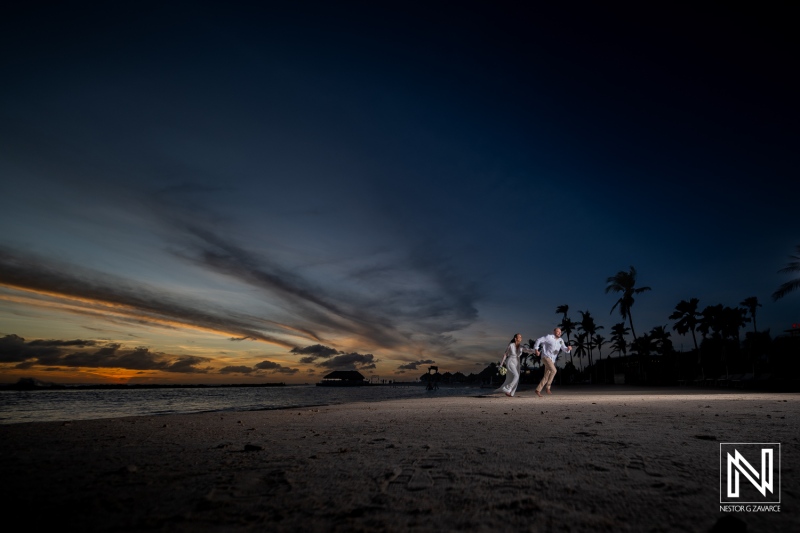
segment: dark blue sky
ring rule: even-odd
[[[91,340],[81,351],[93,362],[71,363],[66,349],[50,360],[10,356],[0,362],[7,376],[70,367],[65,379],[178,379],[287,378],[301,381],[337,365],[387,377],[421,373],[432,360],[444,370],[474,372],[497,358],[514,332],[532,339],[553,329],[558,304],[590,312],[607,331],[622,318],[609,312],[617,297],[604,293],[606,278],[633,265],[650,291],[639,296],[633,309],[638,333],[665,324],[677,301],[697,297],[702,305],[735,305],[751,295],[760,299],[759,328],[777,334],[800,320],[798,298],[769,299],[787,276],[779,273],[800,240],[797,219],[797,82],[793,73],[797,40],[782,9],[717,8],[544,6],[388,2],[143,3],[123,7],[97,3],[18,7],[0,22],[4,82],[0,87],[0,245],[2,249],[0,334],[32,339]]]

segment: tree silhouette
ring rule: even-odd
[[[588,354],[587,335],[585,332],[576,335],[576,339],[573,341],[574,349],[570,351],[570,353],[575,352],[575,355],[580,359]],[[581,362],[581,373],[582,371],[582,364]]]
[[[529,361],[529,354],[523,352],[520,357],[520,381],[524,375],[525,376],[527,372],[530,368]]]
[[[730,339],[739,340],[739,331],[749,320],[746,316],[746,310],[739,308],[733,308],[720,304],[713,306],[708,306],[703,310],[701,319],[696,329],[705,335],[710,334],[712,338],[719,339]]]
[[[727,372],[727,363],[728,359],[727,354],[726,340],[730,339],[735,340],[737,347],[739,342],[739,330],[745,325],[748,320],[746,316],[746,310],[739,308],[733,308],[720,304],[713,306],[707,306],[702,312],[702,317],[697,328],[705,337],[710,334],[711,338],[714,339],[719,347],[719,353],[722,363],[726,365],[726,374]]]
[[[627,354],[627,350],[628,344],[625,337],[630,331],[623,321],[612,326],[611,330],[612,353],[617,351],[621,357]]]
[[[597,347],[598,351],[599,362],[599,366],[602,366],[602,354],[601,349],[603,345],[607,343],[606,339],[600,335],[596,335],[594,339],[595,345]],[[605,375],[603,381],[605,383]]]
[[[675,306],[675,310],[669,317],[670,320],[677,320],[672,329],[682,335],[691,332],[695,348],[698,354],[698,364],[702,364],[700,352],[696,338],[696,332],[697,326],[702,316],[698,311],[699,298],[692,298],[688,301],[682,300]]]
[[[537,360],[534,354],[529,354],[524,352],[521,356],[522,365],[521,366],[525,371],[529,370],[531,366],[531,361],[535,365]],[[529,339],[527,345],[531,350],[535,344],[535,339]]]
[[[701,332],[704,338],[710,336],[711,338],[720,339],[723,337],[723,331],[725,328],[722,318],[722,304],[718,304],[714,306],[706,306],[701,313],[701,317],[697,325],[697,331]]]
[[[530,368],[530,359],[532,355],[523,351],[520,356],[520,380],[525,375]],[[529,348],[533,348],[535,341],[529,339],[528,343],[522,345]]]
[[[775,301],[785,296],[789,293],[799,288],[800,288],[800,277],[799,277],[782,284],[772,295],[773,301]],[[797,245],[796,249],[797,251],[797,255],[791,255],[790,258],[792,259],[786,267],[777,271],[780,273],[785,273],[800,272],[800,245]]]
[[[669,355],[673,350],[673,344],[670,338],[671,334],[666,331],[666,325],[664,326],[658,326],[653,328],[650,333],[651,343],[657,352],[662,355]]]
[[[593,363],[593,357],[594,336],[598,329],[603,329],[603,326],[597,326],[589,311],[578,311],[581,315],[581,320],[578,324],[578,329],[586,334],[586,339],[588,351],[589,363],[590,367]]]
[[[632,355],[636,363],[638,379],[643,379],[643,362],[649,360],[651,352],[654,348],[653,343],[653,339],[649,333],[645,333],[637,338],[635,337],[633,342],[631,343]]]
[[[747,316],[747,310],[739,307],[733,308],[727,306],[723,308],[723,318],[727,326],[726,331],[729,337],[736,340],[737,343],[741,341],[740,336],[740,331],[750,320]]]
[[[568,316],[569,306],[567,304],[559,305],[556,309],[556,314],[563,314],[561,324],[558,324],[567,338],[567,345],[571,344],[570,338],[570,334],[574,331],[575,324]],[[570,361],[573,361],[573,355],[570,351]]]
[[[631,348],[638,357],[637,358],[640,369],[641,367],[641,360],[650,355],[652,350],[654,349],[653,340],[649,333],[645,333],[634,340],[631,344]]]
[[[757,333],[756,320],[756,311],[757,307],[761,307],[762,305],[758,303],[757,297],[753,296],[745,299],[738,305],[744,306],[749,312],[753,323],[754,333]]]
[[[565,322],[568,318],[569,305],[565,304],[557,306],[556,310],[556,314],[562,314],[563,318]]]
[[[611,309],[611,314],[619,305],[619,310],[623,320],[628,319],[630,328],[635,341],[637,338],[633,324],[631,309],[634,303],[634,295],[650,290],[650,287],[642,287],[638,288],[635,286],[637,273],[634,267],[630,266],[629,272],[621,271],[607,279],[607,285],[605,292],[617,292],[622,293],[620,297]]]

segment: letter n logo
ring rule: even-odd
[[[720,503],[754,504],[773,503],[780,503],[780,443],[720,443]],[[778,471],[777,480],[777,488],[775,472],[776,467]]]

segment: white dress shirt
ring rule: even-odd
[[[562,338],[557,337],[553,334],[549,334],[538,339],[537,339],[534,345],[534,349],[539,350],[541,345],[541,355],[548,358],[555,363],[558,354],[561,350],[568,351],[567,347]]]

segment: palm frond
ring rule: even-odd
[[[773,302],[785,296],[789,293],[795,290],[800,289],[800,279],[795,279],[785,283],[780,286],[772,295]]]
[[[798,262],[793,262],[778,271],[780,273],[787,273],[800,271],[800,261],[796,261]]]
[[[800,279],[794,279],[783,284],[772,294],[772,298],[774,301],[784,297],[790,292],[800,288]],[[777,272],[781,273],[788,273],[800,271],[800,255],[791,255],[790,257],[794,261],[790,261],[787,266]],[[799,254],[800,252],[800,245],[797,245],[796,248]]]

